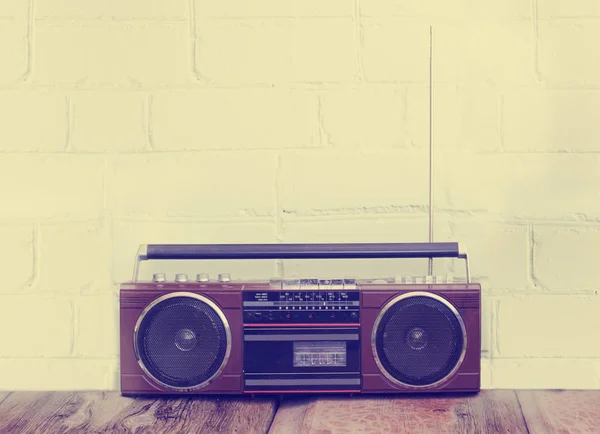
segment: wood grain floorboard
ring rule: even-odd
[[[18,392],[11,395],[0,405],[0,432],[20,434],[39,433],[49,434],[58,433],[158,433],[213,433],[217,432],[230,433],[266,433],[277,410],[277,400],[273,398],[229,397],[211,397],[171,398],[167,397],[155,398],[126,398],[117,393],[90,392],[86,393],[53,393],[39,394]]]
[[[22,434],[37,433],[41,432],[38,427],[46,420],[58,412],[68,403],[75,394],[71,392],[13,392],[0,403],[0,433],[9,433]]]
[[[589,391],[585,390],[577,391],[516,391],[528,427],[531,433],[600,433],[600,391]]]
[[[515,391],[482,391],[479,395],[427,396],[333,397],[329,398],[291,399],[282,401],[271,428],[270,434],[363,433],[381,433],[385,432],[404,433],[487,433],[497,432],[528,433]]]
[[[0,392],[0,403],[2,403],[2,401],[8,397],[11,393],[12,392]]]
[[[317,400],[306,397],[295,397],[293,398],[285,398],[280,402],[279,407],[269,430],[269,434],[277,434],[281,433],[290,434],[301,434],[303,423],[307,410],[311,404]]]
[[[241,433],[300,434],[375,433],[569,433],[600,432],[600,391],[535,391],[485,390],[476,395],[443,395],[317,396],[284,397],[281,403],[274,397],[227,396],[195,397],[123,397],[117,392],[0,392],[0,433],[21,434],[128,433]]]

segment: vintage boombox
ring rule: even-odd
[[[121,394],[126,395],[157,394],[411,393],[420,392],[476,392],[480,390],[480,284],[470,283],[467,254],[455,243],[386,243],[382,244],[257,244],[193,245],[143,245],[137,255],[133,280],[120,286],[120,356]],[[455,257],[465,259],[467,278],[465,283],[434,277],[360,280],[344,278],[275,279],[264,281],[237,281],[227,274],[220,274],[216,280],[202,272],[191,278],[181,274],[168,281],[163,274],[154,274],[152,281],[137,280],[141,260],[244,259],[420,258]]]

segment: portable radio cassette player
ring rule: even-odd
[[[226,244],[142,245],[137,255],[133,280],[120,287],[120,356],[121,394],[126,395],[148,394],[371,393],[474,392],[480,390],[481,324],[481,287],[470,282],[467,254],[455,243],[433,243],[433,236],[433,128],[430,96],[429,163],[429,243],[337,244]],[[191,277],[178,273],[172,280],[158,273],[148,282],[138,280],[139,264],[144,260],[354,259],[358,258],[429,258],[429,274],[421,278],[359,280],[333,276],[298,279],[282,278],[256,282],[233,279],[227,273],[212,277],[203,272]],[[455,282],[451,279],[433,277],[432,260],[441,257],[465,259],[466,282]],[[430,44],[430,95],[432,90],[432,49]]]
[[[121,393],[125,395],[150,394],[217,394],[350,393],[478,392],[480,388],[480,284],[470,283],[467,254],[459,250],[458,243],[386,243],[380,244],[293,244],[143,245],[138,252],[133,281],[120,285]],[[467,274],[466,283],[426,276],[420,279],[367,279],[333,278],[275,279],[263,281],[239,281],[224,273],[215,278],[202,273],[195,276],[177,275],[171,281],[156,273],[151,281],[138,281],[139,261],[158,259],[257,259],[430,258],[455,257],[465,259]]]

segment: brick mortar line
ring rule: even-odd
[[[110,151],[62,150],[49,151],[45,150],[7,151],[0,150],[0,155],[17,156],[28,156],[35,155],[46,156],[51,155],[75,157],[104,156],[111,158],[116,158],[140,155],[145,156],[167,154],[178,154],[182,155],[210,153],[227,155],[236,154],[268,154],[279,151],[283,157],[290,157],[290,154],[301,154],[308,155],[317,153],[324,154],[341,154],[352,157],[370,156],[375,157],[394,155],[401,155],[420,156],[426,153],[426,149],[407,146],[401,148],[392,146],[373,148],[338,145],[334,148],[318,145],[302,146],[253,148],[249,147],[228,147],[184,148],[166,149]],[[524,157],[522,159],[547,157],[567,159],[580,158],[599,158],[600,150],[596,151],[580,151],[568,152],[556,151],[550,152],[546,151],[518,152],[484,152],[444,151],[437,153],[442,155],[449,160],[465,157],[476,159],[509,158]]]
[[[41,151],[16,152],[14,151],[0,152],[0,156],[4,155],[14,157],[57,156],[57,158],[90,159],[94,157],[105,157],[111,160],[116,160],[138,156],[142,159],[153,156],[165,155],[184,158],[193,155],[213,154],[217,157],[222,158],[228,156],[238,156],[243,155],[257,157],[263,156],[267,158],[273,153],[278,152],[285,158],[292,158],[297,155],[311,156],[315,154],[336,154],[360,158],[367,156],[376,157],[397,156],[422,156],[426,152],[409,148],[382,148],[377,151],[370,150],[366,148],[354,149],[339,148],[335,149],[320,147],[292,147],[284,149],[274,147],[270,148],[231,148],[181,149],[167,150],[137,151],[111,152],[91,151],[87,152]]]
[[[585,357],[573,356],[566,357],[552,356],[544,356],[528,357],[522,356],[524,357],[495,357],[491,359],[488,358],[492,364],[496,361],[513,361],[517,362],[522,361],[537,361],[558,360],[562,360],[571,362],[574,361],[593,361],[600,362],[600,356],[596,357],[584,356]]]
[[[362,55],[364,43],[362,19],[361,8],[361,0],[353,0],[353,13],[352,17],[354,22],[355,53],[357,72],[358,75],[357,80],[361,83],[366,81],[366,77]]]
[[[195,217],[163,217],[155,218],[133,217],[129,215],[121,217],[117,215],[111,215],[111,221],[114,223],[144,223],[167,224],[224,224],[236,225],[242,223],[252,224],[261,223],[273,223],[273,218],[276,214],[253,217],[245,217],[225,216],[221,217],[217,216]]]
[[[78,360],[87,361],[119,361],[119,356],[104,357],[100,357],[94,356],[95,357],[81,356],[1,356],[0,360],[23,360],[56,361],[80,361]]]
[[[250,83],[244,84],[217,84],[206,81],[200,77],[198,80],[184,85],[174,83],[161,85],[149,84],[142,84],[134,87],[127,84],[102,85],[54,84],[25,82],[22,78],[16,83],[8,85],[0,83],[0,92],[51,92],[55,93],[64,92],[135,92],[148,93],[222,91],[249,91],[254,92],[263,90],[267,92],[328,92],[373,89],[423,87],[427,85],[427,81],[383,81],[321,82],[317,83],[311,82]],[[600,83],[596,85],[583,84],[559,85],[526,85],[496,84],[492,86],[487,84],[471,83],[459,83],[452,81],[434,82],[434,88],[466,90],[486,89],[501,94],[527,92],[536,92],[540,94],[546,94],[554,92],[582,92],[595,93],[600,92]]]
[[[369,87],[426,86],[429,82],[425,79],[416,81],[401,80],[391,81],[377,81],[373,80],[341,82],[335,81],[305,82],[300,81],[294,82],[283,81],[279,82],[260,82],[236,84],[232,83],[224,83],[220,84],[206,81],[194,81],[186,84],[166,83],[161,85],[151,84],[143,84],[134,87],[127,84],[117,82],[112,85],[89,85],[67,84],[25,83],[20,82],[9,85],[0,85],[0,91],[26,90],[79,91],[150,92],[155,92],[223,90],[266,90],[271,92],[282,91],[317,91],[363,89]],[[561,86],[553,87],[542,87],[527,85],[501,84],[497,83],[493,86],[483,83],[465,83],[453,81],[435,81],[433,86],[441,86],[450,88],[469,89],[479,89],[483,88],[499,92],[518,92],[524,90],[536,90],[543,92],[558,90],[571,90],[576,91],[581,90],[600,91],[600,84],[593,86],[588,85],[568,87]]]
[[[348,14],[336,15],[257,15],[235,16],[202,16],[196,19],[196,21],[222,21],[243,22],[245,21],[250,22],[271,21],[275,20],[296,21],[319,20],[343,20],[348,21],[353,20],[354,16],[353,12]]]
[[[281,154],[277,153],[275,156],[276,160],[274,187],[275,196],[274,200],[275,216],[275,224],[277,241],[282,242],[285,240],[285,228],[283,220],[283,211],[281,201],[281,181],[282,175],[281,171],[282,167],[281,160]],[[277,259],[276,264],[277,272],[280,278],[284,276],[284,264],[281,259]]]
[[[538,0],[531,0],[532,12],[532,20],[533,42],[533,69],[534,75],[538,83],[541,84],[544,82],[541,72],[540,67],[539,40],[539,15]]]
[[[349,81],[287,81],[271,82],[220,83],[193,81],[186,83],[143,84],[134,86],[117,82],[111,85],[101,84],[47,84],[43,82],[32,83],[16,82],[12,84],[0,85],[0,91],[22,90],[59,91],[78,91],[85,92],[102,91],[127,92],[169,91],[212,90],[267,90],[272,92],[281,91],[313,91],[362,90],[366,88],[413,87],[428,88],[428,79],[421,80],[381,80]],[[542,92],[570,90],[576,91],[581,90],[600,91],[600,85],[580,85],[574,84],[569,87],[554,85],[527,84],[475,82],[459,82],[452,80],[440,80],[434,79],[433,86],[453,90],[472,89],[485,89],[499,93],[520,92],[524,90]]]
[[[152,113],[153,97],[152,93],[149,93],[145,101],[143,106],[145,111],[142,118],[143,125],[142,126],[142,130],[146,138],[146,148],[141,151],[150,152],[156,152],[154,144],[154,133],[152,117]],[[134,154],[140,151],[132,151]]]
[[[101,16],[93,17],[82,15],[66,15],[64,16],[48,16],[34,17],[33,22],[57,24],[67,24],[73,26],[82,26],[93,23],[110,23],[127,25],[136,24],[142,25],[153,24],[171,24],[176,23],[178,24],[188,22],[189,17],[154,18],[148,17],[132,17],[122,18],[106,16]]]
[[[32,274],[30,278],[25,285],[25,288],[35,288],[39,284],[40,268],[39,254],[40,250],[40,224],[33,225],[32,232]]]
[[[497,121],[499,130],[499,149],[500,153],[506,153],[505,140],[505,133],[504,135],[505,127],[504,111],[505,107],[505,92],[498,92],[497,98],[497,102],[498,114]]]
[[[73,147],[73,139],[72,141],[74,122],[74,113],[73,100],[71,95],[66,95],[65,101],[66,105],[66,121],[67,123],[65,133],[65,142],[63,150],[58,152],[71,153],[75,153],[79,152]]]
[[[71,299],[69,303],[71,312],[71,319],[70,321],[71,325],[70,342],[70,346],[69,355],[75,357],[77,356],[76,352],[76,348],[78,339],[79,325],[79,311],[78,306],[75,300]]]
[[[194,0],[189,0],[188,6],[189,8],[189,15],[188,22],[190,33],[191,42],[190,43],[190,59],[191,71],[198,84],[205,86],[208,82],[199,70],[197,64],[197,60],[196,56],[198,40],[197,30],[196,25],[197,21],[196,16],[196,8]]]
[[[27,28],[27,67],[26,71],[24,75],[20,81],[26,82],[30,80],[33,69],[34,58],[33,53],[34,27],[34,0],[29,0],[28,5]]]
[[[492,340],[490,347],[490,355],[492,359],[500,355],[500,346],[499,342],[500,340],[500,336],[499,329],[500,331],[499,322],[499,306],[500,300],[494,299],[496,300],[492,300],[492,309],[490,323],[492,330],[491,334]]]
[[[484,297],[491,300],[502,301],[518,299],[528,299],[541,297],[548,298],[571,297],[574,299],[586,299],[598,297],[598,290],[593,288],[585,289],[553,289],[541,290],[531,286],[531,285],[524,289],[508,289],[494,288],[484,282],[480,282],[485,293]],[[482,280],[475,276],[471,279],[475,282]]]
[[[189,149],[190,148],[171,149],[148,149],[120,151],[92,151],[70,150],[48,151],[39,151],[35,150],[25,151],[0,151],[0,155],[53,155],[76,156],[102,156],[115,157],[137,155],[142,155],[147,156],[153,154],[186,154],[209,153],[262,153],[271,153],[275,151],[287,152],[302,151],[309,151],[326,150],[322,147],[309,146],[305,147],[297,147],[279,148],[275,147],[265,148],[221,148]],[[404,149],[392,148],[388,149],[401,153]],[[346,151],[342,147],[339,152]],[[386,149],[382,148],[385,154]]]
[[[275,215],[270,214],[251,216],[238,216],[233,214],[221,215],[207,215],[169,216],[162,214],[133,216],[129,213],[121,215],[117,212],[110,212],[110,219],[119,222],[168,224],[172,223],[183,224],[235,224],[246,223],[251,224],[272,222]],[[427,217],[426,212],[422,211],[409,211],[387,212],[373,211],[371,212],[344,212],[325,214],[321,213],[298,215],[285,215],[282,220],[285,223],[330,222],[370,221],[374,219],[397,220],[401,222],[418,221]],[[526,227],[529,220],[512,219],[485,213],[470,215],[437,210],[437,215],[446,218],[452,223],[458,222],[495,225],[504,225],[509,229]],[[27,221],[19,218],[5,219],[0,218],[0,227],[40,225],[45,226],[80,225],[95,225],[102,224],[103,220],[100,213],[97,218],[78,217],[72,217],[68,219],[58,218],[41,218],[31,217]],[[600,221],[591,221],[565,220],[551,219],[553,220],[532,220],[538,227],[562,229],[600,230]]]
[[[122,156],[162,154],[234,153],[267,153],[278,151],[283,154],[299,152],[308,154],[320,152],[327,153],[336,153],[359,157],[363,155],[378,156],[393,154],[402,154],[411,153],[415,155],[425,151],[424,147],[416,148],[408,145],[403,147],[390,146],[377,148],[357,147],[350,145],[337,145],[333,147],[318,145],[313,146],[275,147],[258,148],[244,147],[212,147],[191,149],[186,147],[171,149],[149,149],[114,151],[58,150],[54,151],[40,150],[10,151],[0,151],[0,155],[34,155],[93,156],[105,156],[118,158]],[[573,156],[590,157],[600,156],[600,150],[596,151],[582,151],[564,152],[560,151],[550,152],[546,151],[518,152],[473,152],[465,154],[461,151],[443,153],[447,158],[470,157],[475,158],[511,156],[538,157],[542,156],[572,158]]]

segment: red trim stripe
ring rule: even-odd
[[[257,391],[250,390],[246,390],[242,393],[247,394],[273,394],[278,393],[282,394],[305,393],[319,394],[320,393],[337,393],[344,394],[361,393],[361,390],[255,390]]]
[[[313,324],[305,323],[284,323],[280,324],[243,324],[244,327],[359,327],[361,323],[311,323]]]

